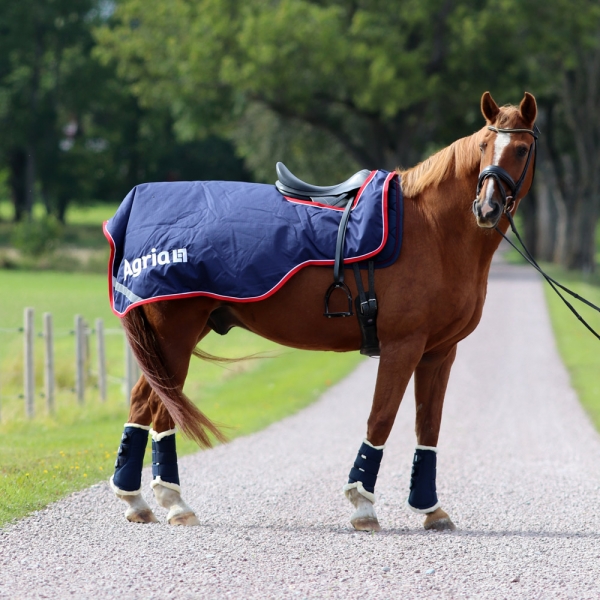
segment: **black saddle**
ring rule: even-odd
[[[331,186],[316,186],[305,182],[296,177],[283,163],[277,161],[276,168],[278,179],[275,184],[281,194],[300,199],[314,201],[336,207],[345,207],[351,199],[355,197],[357,192],[366,180],[370,174],[370,170],[364,169],[356,173],[347,180],[339,184]]]
[[[331,186],[317,186],[304,182],[291,173],[283,163],[277,161],[276,168],[278,179],[274,185],[281,194],[295,198],[317,202],[339,208],[344,208],[338,229],[333,273],[334,281],[326,291],[324,316],[329,318],[336,317],[348,317],[353,315],[352,293],[344,281],[344,247],[346,231],[352,208],[353,201],[357,193],[372,172],[366,169],[361,170],[342,183]],[[359,294],[355,302],[362,340],[360,353],[369,356],[379,356],[379,341],[377,335],[376,321],[378,309],[374,286],[374,261],[368,261],[369,281],[369,288],[365,293],[358,264],[353,264],[357,288]],[[331,312],[329,306],[330,298],[338,289],[345,294],[347,301],[347,311]]]

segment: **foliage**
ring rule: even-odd
[[[481,2],[462,1],[455,7],[441,0],[381,2],[374,0],[350,4],[338,2],[315,3],[302,0],[284,0],[269,4],[257,1],[247,3],[229,2],[224,10],[221,2],[176,0],[172,2],[125,0],[118,4],[111,27],[100,28],[96,34],[101,46],[95,52],[105,60],[117,60],[120,75],[128,80],[144,105],[159,105],[170,108],[180,131],[189,132],[207,127],[232,130],[232,114],[243,114],[257,102],[290,125],[302,120],[304,126],[324,131],[337,140],[351,159],[363,166],[391,167],[419,159],[428,143],[440,141],[439,132],[456,138],[457,129],[465,134],[478,117],[476,109],[482,88],[503,85],[511,74],[500,68],[505,57],[491,51],[488,58],[494,68],[468,75],[468,85],[456,91],[456,74],[466,75],[473,60],[470,46],[460,43],[464,16],[481,12]],[[465,121],[465,104],[469,99],[475,108]],[[441,125],[449,119],[457,128]],[[165,40],[164,44],[154,44],[156,38]]]
[[[101,64],[91,56],[95,42],[90,31],[108,19],[112,4],[99,0],[25,0],[16,3],[0,2],[0,21],[3,25],[0,40],[0,123],[4,132],[0,142],[0,167],[6,167],[16,221],[31,214],[34,203],[41,198],[47,212],[64,221],[68,204],[101,199],[114,201],[120,199],[136,184],[144,181],[186,178],[230,178],[247,179],[248,175],[226,141],[213,138],[194,144],[181,144],[176,141],[170,114],[159,107],[141,107],[131,89],[117,78],[113,63]]]
[[[516,0],[394,1],[364,0],[350,4],[337,1],[280,0],[272,3],[201,0],[121,0],[110,24],[97,30],[97,56],[117,62],[120,75],[128,81],[144,106],[160,106],[170,111],[180,135],[188,136],[214,130],[231,136],[255,174],[269,181],[275,161],[289,156],[302,174],[322,181],[352,166],[391,168],[416,162],[427,152],[468,133],[482,123],[477,104],[483,90],[492,89],[501,101],[521,99],[524,88],[535,93],[540,101],[541,121],[547,135],[541,154],[542,168],[553,169],[558,193],[550,200],[559,206],[554,217],[559,223],[557,256],[570,267],[593,268],[593,233],[599,212],[599,159],[597,113],[600,66],[600,7],[590,0],[536,0],[525,3]],[[576,182],[568,199],[568,181]],[[585,113],[589,126],[581,131]]]
[[[479,16],[477,24],[465,28],[479,33],[466,38],[472,49],[474,60],[464,65],[466,70],[479,63],[485,70],[493,67],[488,58],[494,53],[502,57],[513,82],[524,82],[529,90],[535,92],[539,109],[538,124],[542,132],[539,142],[539,173],[534,203],[525,203],[523,212],[529,222],[529,245],[536,250],[541,259],[555,261],[570,269],[592,271],[595,266],[595,232],[600,211],[600,117],[596,108],[600,103],[600,4],[586,0],[533,0],[525,3],[514,0],[492,0]],[[473,15],[466,15],[464,24],[473,23]],[[473,81],[468,77],[461,77],[461,81]]]
[[[489,88],[500,102],[517,102],[526,88],[539,99],[541,135],[539,170],[546,185],[539,183],[534,201],[524,204],[529,232],[536,231],[543,254],[572,268],[591,270],[594,266],[593,235],[600,210],[600,122],[598,117],[600,65],[600,5],[589,0],[389,0],[327,1],[301,0],[116,0],[27,0],[0,3],[0,125],[0,171],[6,173],[17,220],[30,213],[33,201],[41,198],[47,210],[63,221],[69,204],[120,199],[140,181],[184,179],[274,179],[274,162],[283,159],[303,177],[329,184],[357,168],[410,166],[432,151],[480,127],[479,98]]]
[[[28,256],[37,257],[53,252],[58,245],[62,234],[62,229],[60,224],[53,216],[45,216],[38,220],[25,220],[19,223],[14,227],[11,238],[12,244],[19,250]]]

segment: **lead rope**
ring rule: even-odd
[[[581,323],[600,341],[600,334],[594,330],[557,288],[559,288],[573,297],[599,312],[600,308],[594,304],[558,282],[544,272],[533,257],[522,240],[517,230],[512,215],[507,210],[505,214],[510,224],[511,229],[525,252],[523,253],[497,226],[495,229],[519,254],[543,276],[552,288]]]

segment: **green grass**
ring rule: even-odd
[[[68,207],[65,220],[69,224],[76,226],[81,225],[86,226],[101,227],[102,223],[112,217],[118,207],[118,203],[98,203],[87,205],[72,205]],[[0,220],[11,221],[14,217],[14,211],[11,203],[5,200],[0,202]],[[33,214],[34,218],[40,218],[46,213],[45,209],[40,203],[34,205]]]
[[[0,400],[2,415],[0,426],[0,525],[37,509],[67,494],[110,476],[123,423],[127,420],[127,405],[119,378],[123,377],[124,349],[123,335],[118,333],[107,337],[107,370],[112,377],[107,402],[100,403],[92,374],[84,406],[77,405],[74,393],[74,339],[71,333],[75,313],[82,314],[92,325],[97,317],[104,318],[107,329],[119,330],[119,321],[111,313],[108,303],[106,277],[101,275],[42,272],[0,271]],[[256,431],[312,402],[330,385],[346,375],[362,359],[358,353],[344,354],[305,352],[285,349],[243,330],[235,329],[224,337],[210,334],[202,345],[203,350],[222,356],[245,356],[259,352],[278,353],[276,357],[242,361],[226,368],[193,359],[185,390],[208,416],[228,427],[224,430],[230,438]],[[43,357],[41,343],[36,346],[36,416],[31,422],[25,418],[22,394],[22,333],[1,331],[21,327],[24,306],[33,306],[36,311],[36,330],[41,331],[42,312],[53,313],[56,335],[56,368],[58,385],[55,415],[46,415],[45,399],[41,395]],[[198,446],[179,437],[180,454],[196,451]],[[92,343],[91,364],[96,360]]]
[[[112,217],[119,205],[115,203],[108,203],[85,206],[72,206],[68,208],[65,219],[66,223],[61,229],[59,244],[56,250],[56,260],[52,261],[50,257],[44,257],[44,264],[50,262],[51,266],[56,267],[61,270],[73,270],[67,265],[59,266],[65,259],[63,255],[67,251],[74,248],[86,251],[95,251],[103,256],[103,263],[106,263],[108,252],[108,245],[102,231],[102,223]],[[6,249],[11,247],[11,241],[14,228],[12,206],[6,201],[0,201],[0,248]],[[34,219],[41,219],[45,214],[45,210],[42,205],[36,204],[33,211]],[[22,267],[38,267],[40,261],[33,261],[21,261],[17,264]]]
[[[545,284],[545,293],[559,351],[564,363],[570,374],[572,384],[578,394],[580,400],[596,427],[600,432],[600,341],[596,338],[581,324],[553,291]],[[600,285],[597,278],[586,282],[581,275],[569,273],[555,267],[544,267],[552,277],[600,307]],[[567,298],[596,331],[600,332],[600,314],[567,295]]]

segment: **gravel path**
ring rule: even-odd
[[[364,432],[378,362],[370,360],[311,407],[255,435],[235,440],[229,445],[182,459],[180,467],[186,500],[197,509],[202,526],[195,528],[128,524],[123,518],[124,505],[116,501],[106,484],[98,484],[0,531],[0,598],[406,598],[600,598],[600,439],[581,409],[556,352],[539,280],[528,270],[500,265],[493,269],[484,317],[478,330],[460,346],[447,395],[438,462],[438,485],[441,502],[460,530],[455,533],[424,532],[420,517],[405,509],[414,443],[412,389],[408,392],[387,447],[377,488],[377,511],[384,530],[378,534],[355,533],[348,523],[352,508],[340,492]],[[144,488],[149,499],[149,472],[145,471]],[[156,508],[157,517],[164,518],[164,510]]]

